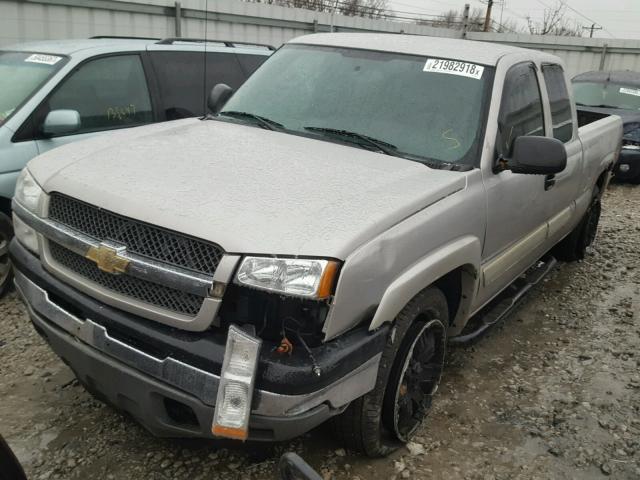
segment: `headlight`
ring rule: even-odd
[[[15,192],[15,199],[23,206],[31,212],[38,213],[39,202],[43,192],[42,188],[38,185],[29,172],[27,168],[24,168],[20,174],[17,180]]]
[[[322,259],[298,259],[263,257],[244,257],[236,276],[236,282],[243,285],[284,294],[319,299],[325,299],[331,295],[337,275],[339,263],[335,261]]]

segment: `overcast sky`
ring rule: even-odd
[[[575,19],[580,25],[589,26],[594,22],[605,28],[594,32],[594,37],[640,39],[640,0],[563,0],[566,4],[572,7],[580,13],[566,9],[566,16],[571,20]],[[451,9],[461,10],[465,3],[470,3],[471,7],[479,7],[486,8],[486,4],[478,0],[388,0],[389,7],[393,10],[435,15]],[[544,5],[553,6],[559,0],[504,0],[503,18],[517,20],[522,27],[526,25],[525,17],[530,16],[533,21],[542,19],[545,9]],[[501,9],[500,3],[496,0],[493,17],[495,21],[500,21]],[[588,36],[589,32],[585,30],[585,35]]]

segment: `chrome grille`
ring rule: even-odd
[[[175,266],[206,274],[213,275],[224,253],[221,247],[213,243],[200,240],[175,232],[134,220],[88,204],[58,193],[53,193],[50,199],[49,218],[81,232],[100,241],[109,240],[125,245],[128,252],[134,253]]]
[[[76,253],[52,241],[49,241],[49,250],[52,258],[61,266],[113,292],[130,297],[145,303],[185,315],[194,316],[198,313],[203,302],[204,298],[196,295],[177,290],[155,283],[126,275],[115,275],[103,272],[97,268],[95,263]]]

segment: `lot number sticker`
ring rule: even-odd
[[[619,89],[619,93],[625,94],[629,95],[640,96],[640,89],[626,88],[622,87]]]
[[[429,72],[442,73],[468,77],[470,78],[479,79],[481,78],[485,67],[476,64],[452,60],[434,59],[428,59],[422,71]]]
[[[25,59],[25,62],[45,64],[49,65],[53,65],[62,59],[62,57],[51,55],[37,54],[33,54]]]

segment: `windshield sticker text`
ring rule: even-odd
[[[441,73],[469,77],[469,78],[480,79],[484,71],[484,67],[476,64],[452,60],[434,59],[428,59],[422,71],[428,72]]]
[[[640,89],[636,89],[630,88],[621,87],[619,90],[619,94],[620,93],[628,95],[640,96]]]
[[[36,54],[32,54],[24,60],[25,62],[45,64],[50,65],[54,65],[63,58],[61,57],[52,55]]]

